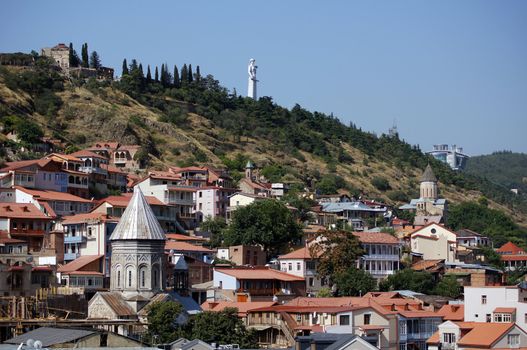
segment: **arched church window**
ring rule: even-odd
[[[141,287],[145,287],[145,270],[144,267],[141,271]]]
[[[117,287],[120,287],[121,285],[121,271],[118,271],[117,274]]]
[[[128,287],[131,287],[132,285],[132,272],[130,269],[128,272]]]

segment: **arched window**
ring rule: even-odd
[[[68,178],[68,182],[72,184],[74,183],[74,177],[70,175]]]
[[[117,287],[120,287],[121,285],[121,271],[119,271],[121,270],[117,271]]]
[[[145,287],[145,269],[142,269],[141,272],[141,287]]]
[[[153,270],[153,279],[154,285],[153,283],[154,288],[157,288],[159,284],[158,281],[158,269],[156,266]]]
[[[131,287],[132,285],[132,271],[130,270],[128,270],[128,287]]]

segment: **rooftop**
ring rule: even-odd
[[[231,268],[214,268],[215,272],[220,272],[234,277],[238,279],[253,280],[278,280],[287,282],[294,281],[304,281],[304,278],[300,277],[280,271],[272,269],[265,267],[235,267]]]
[[[34,204],[30,203],[0,203],[0,217],[7,218],[16,218],[39,219],[51,219],[51,218],[38,209]]]
[[[31,195],[37,200],[54,201],[68,201],[73,202],[92,203],[92,201],[87,199],[76,196],[66,192],[61,192],[49,190],[41,190],[29,189],[19,186],[15,186],[15,188],[21,191]]]
[[[353,235],[358,238],[361,243],[376,244],[399,244],[399,239],[388,233],[378,232],[354,232]]]

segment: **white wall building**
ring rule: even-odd
[[[465,311],[464,318],[466,322],[514,322],[522,328],[527,330],[527,289],[523,289],[516,286],[503,286],[499,287],[464,287],[465,305],[464,309]]]

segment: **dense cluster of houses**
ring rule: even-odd
[[[50,153],[40,159],[6,163],[0,174],[0,295],[18,297],[34,295],[41,289],[61,286],[85,295],[90,302],[87,317],[144,322],[147,308],[154,300],[175,300],[183,304],[188,316],[205,310],[216,311],[235,306],[245,325],[257,331],[259,344],[270,347],[301,346],[314,346],[331,338],[316,338],[319,333],[352,335],[359,337],[365,348],[371,346],[382,349],[483,348],[495,349],[527,347],[527,336],[523,330],[527,321],[527,285],[503,286],[503,271],[486,264],[482,248],[493,245],[487,237],[467,229],[454,232],[446,227],[447,202],[439,197],[437,181],[430,167],[424,171],[420,187],[420,197],[400,209],[416,211],[416,221],[412,223],[395,217],[390,205],[366,200],[357,200],[345,194],[326,196],[310,193],[302,194],[315,200],[310,220],[302,222],[304,233],[301,245],[276,257],[268,257],[262,247],[243,245],[210,249],[208,232],[200,230],[200,224],[208,218],[222,217],[228,222],[236,209],[261,200],[280,200],[287,192],[288,184],[266,182],[251,161],[247,163],[245,177],[236,184],[226,170],[212,167],[169,167],[164,171],[145,171],[134,156],[141,147],[113,142],[99,142],[86,149],[69,154]],[[464,302],[437,297],[432,300],[412,291],[371,292],[359,297],[324,298],[316,297],[330,282],[316,271],[321,253],[310,248],[319,232],[349,226],[365,252],[360,258],[346,263],[368,272],[379,282],[404,267],[429,272],[438,279],[451,274],[465,287]],[[527,252],[510,242],[497,250],[509,271],[527,265]],[[111,329],[121,335],[135,336],[137,329],[124,324]],[[227,259],[232,264],[216,264]]]

